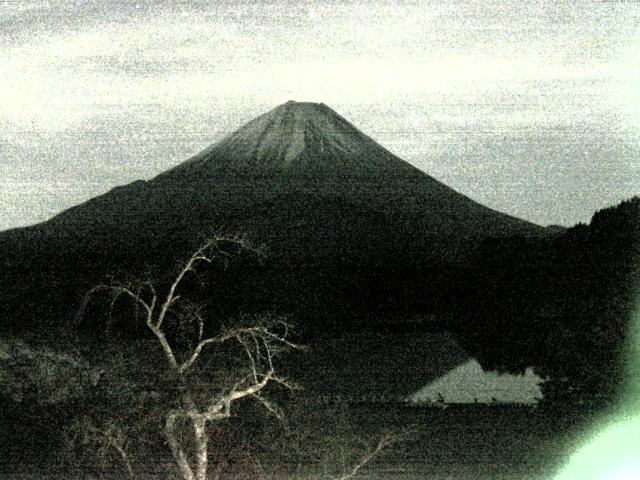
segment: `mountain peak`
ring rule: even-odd
[[[275,108],[299,109],[314,109],[325,108],[325,109],[329,108],[323,103],[299,101],[292,100],[288,100],[288,101]]]
[[[352,154],[360,149],[361,133],[337,113],[322,103],[288,101],[253,120],[223,140],[218,144],[219,148],[236,153],[240,150],[246,160],[252,160],[264,165],[269,164],[288,167],[304,158],[314,157],[316,160],[337,154]]]
[[[257,171],[284,171],[340,173],[347,171],[377,170],[382,162],[388,166],[389,160],[407,165],[360,131],[335,111],[323,103],[301,102],[290,100],[257,117],[200,154],[184,163],[179,168],[197,166],[205,170],[226,168]]]

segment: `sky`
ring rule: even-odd
[[[149,179],[195,154],[259,114],[289,100],[324,102],[394,153],[458,191],[490,207],[537,223],[570,225],[588,221],[595,211],[640,193],[640,1],[420,1],[369,2],[231,1],[0,1],[0,230],[37,223],[109,189],[139,179]]]

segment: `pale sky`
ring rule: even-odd
[[[554,1],[300,2],[184,1],[0,1],[0,230],[35,223],[121,184],[152,177],[188,158],[255,116],[291,99],[326,103],[394,153],[457,190],[486,205],[540,224],[587,222],[594,211],[640,193],[640,1]]]

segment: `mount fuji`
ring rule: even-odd
[[[300,294],[314,299],[314,309],[330,295],[330,303],[350,304],[349,310],[374,307],[383,297],[393,304],[417,302],[423,283],[415,279],[434,265],[463,263],[485,238],[517,235],[534,236],[544,234],[544,228],[483,206],[450,188],[386,150],[325,104],[290,101],[261,115],[197,155],[150,180],[138,181],[116,188],[37,225],[0,233],[0,257],[5,285],[20,282],[20,288],[10,289],[5,307],[15,312],[34,291],[58,304],[65,314],[76,305],[81,291],[109,271],[153,265],[168,269],[189,252],[197,239],[212,231],[245,235],[254,243],[265,245],[272,275],[259,282],[269,298],[285,298],[286,308],[299,304]],[[26,277],[32,285],[23,285]]]

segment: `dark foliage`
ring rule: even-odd
[[[466,292],[457,309],[455,328],[464,344],[486,367],[512,371],[521,371],[534,364],[542,376],[551,377],[544,387],[546,398],[593,398],[614,399],[624,380],[625,345],[639,280],[640,238],[640,198],[636,197],[617,206],[596,212],[589,225],[580,224],[552,237],[535,239],[518,237],[485,242],[477,261],[469,269],[459,288]]]

